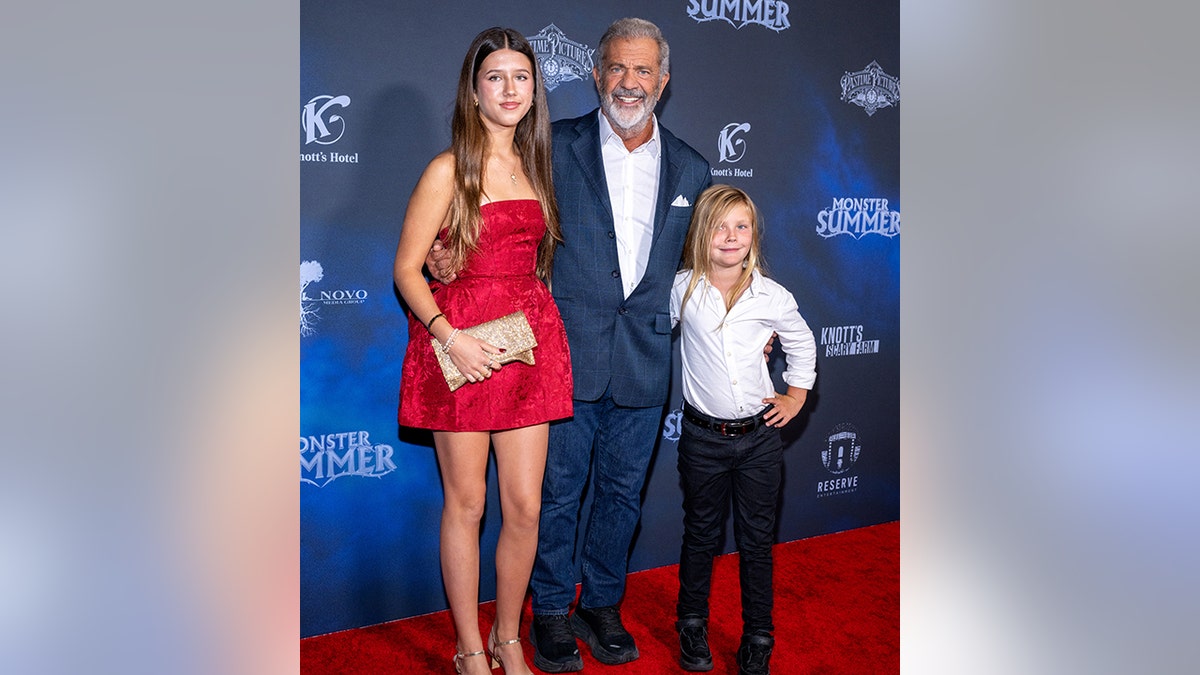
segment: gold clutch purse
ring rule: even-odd
[[[534,366],[533,348],[537,346],[537,341],[523,311],[518,311],[511,314],[464,329],[460,331],[507,351],[502,354],[494,356],[494,360],[501,364],[519,361]],[[441,343],[435,338],[431,338],[431,344],[441,369],[452,392],[467,383],[467,379],[454,364],[449,355],[442,350]]]

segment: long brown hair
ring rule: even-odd
[[[474,38],[463,61],[452,122],[451,148],[455,161],[455,187],[450,212],[446,248],[450,251],[451,270],[460,270],[471,252],[477,249],[481,226],[480,204],[482,200],[483,164],[488,149],[488,136],[476,106],[475,80],[483,60],[493,52],[508,49],[521,53],[530,60],[535,75],[533,105],[515,129],[514,145],[539,201],[546,225],[546,231],[538,248],[537,275],[549,279],[555,246],[561,239],[551,168],[551,135],[549,114],[541,68],[529,42],[518,32],[510,28],[492,27],[481,32]]]
[[[752,224],[752,235],[748,254],[739,277],[724,298],[727,312],[732,308],[738,297],[748,288],[754,269],[763,274],[763,263],[761,253],[761,243],[762,222],[761,215],[755,204],[743,190],[726,184],[714,184],[700,194],[694,207],[691,223],[682,256],[682,269],[694,271],[681,301],[680,314],[697,286],[701,276],[707,276],[711,271],[710,246],[715,231],[735,206],[744,206],[749,212]]]

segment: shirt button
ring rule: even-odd
[[[732,381],[733,386],[734,385],[737,385],[738,383],[736,379]]]

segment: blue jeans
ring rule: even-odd
[[[582,588],[579,605],[588,609],[617,605],[623,596],[631,541],[641,513],[641,492],[662,420],[663,407],[635,408],[617,406],[607,394],[597,402],[574,401],[574,418],[550,424],[547,464],[545,471],[537,553],[531,579],[533,613],[543,615],[566,614],[575,598],[575,551],[581,515],[581,502],[590,471],[593,475],[593,495],[581,556]]]
[[[782,476],[783,447],[778,428],[764,426],[742,436],[727,436],[698,426],[684,418],[678,450],[678,466],[684,493],[684,531],[679,570],[680,584],[677,613],[680,618],[691,614],[708,618],[713,560],[720,544],[723,525],[731,502],[733,507],[734,536],[739,554],[739,574],[744,634],[773,630],[773,565],[772,550]]]

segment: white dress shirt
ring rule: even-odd
[[[723,295],[702,276],[680,317],[680,305],[693,270],[678,272],[672,288],[670,310],[673,323],[681,323],[682,382],[684,399],[705,414],[722,419],[737,419],[755,415],[767,406],[761,400],[777,394],[762,351],[774,331],[778,336],[778,346],[787,357],[783,380],[790,386],[811,390],[815,380],[816,344],[811,330],[799,312],[793,295],[781,285],[755,271],[750,284],[727,315]]]
[[[660,142],[657,118],[652,116],[653,131],[651,139],[632,151],[628,150],[603,113],[599,112],[601,146],[606,179],[614,218],[614,229],[624,296],[628,297],[643,277],[647,264],[651,247],[658,188]]]

